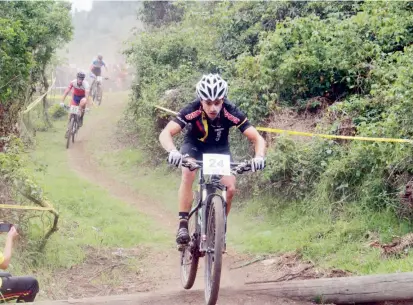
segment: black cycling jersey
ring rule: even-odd
[[[195,99],[192,103],[180,110],[176,117],[172,120],[183,128],[187,126],[189,127],[185,137],[185,142],[199,143],[203,143],[208,146],[210,145],[219,146],[229,146],[229,141],[228,137],[230,128],[236,126],[242,133],[251,126],[245,114],[231,102],[225,99],[221,110],[216,119],[212,121],[202,109],[202,105],[199,99]]]

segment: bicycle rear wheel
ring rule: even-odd
[[[205,280],[205,300],[207,305],[215,305],[217,301],[220,285],[222,262],[224,243],[224,234],[225,230],[224,219],[224,203],[222,197],[217,195],[212,197],[208,209],[206,237],[207,252],[205,255],[205,272],[204,276]]]
[[[67,138],[66,148],[68,149],[70,145],[70,142],[73,129],[74,123],[74,118],[72,117],[71,116],[67,132],[68,133]]]
[[[191,217],[188,221],[188,228],[189,234],[191,238],[190,243],[182,249],[180,274],[182,286],[186,289],[191,289],[195,281],[198,268],[199,260],[199,230],[197,230],[198,224],[197,225],[198,215],[198,211],[196,211]],[[194,200],[196,205],[198,203],[199,193],[195,192]]]

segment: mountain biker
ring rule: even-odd
[[[104,61],[103,60],[103,56],[100,54],[98,54],[96,59],[93,60],[91,65],[90,68],[91,73],[96,76],[101,76],[101,70],[102,66],[104,66],[107,72],[107,67]]]
[[[88,82],[85,79],[85,73],[81,71],[77,73],[77,78],[69,83],[69,87],[65,90],[62,102],[63,106],[67,95],[73,88],[73,93],[70,105],[80,106],[81,111],[81,115],[79,124],[80,128],[83,124],[83,118],[88,98],[88,94],[89,86]],[[67,138],[69,130],[67,129],[65,136]]]
[[[229,129],[235,125],[254,145],[256,155],[252,160],[252,171],[261,170],[265,167],[265,154],[266,142],[256,129],[252,126],[243,112],[227,99],[228,87],[226,82],[217,74],[204,75],[196,86],[197,99],[179,111],[176,117],[168,123],[159,136],[159,140],[164,149],[169,152],[168,161],[171,165],[179,166],[184,155],[201,161],[203,153],[214,153],[231,155],[229,144]],[[179,244],[185,244],[189,242],[190,238],[188,231],[188,217],[193,200],[192,185],[196,175],[196,171],[192,171],[182,166],[182,177],[178,195],[179,201],[179,226],[175,240]],[[232,199],[235,192],[235,176],[223,176],[221,181],[227,188],[227,216],[230,210]],[[175,146],[172,138],[186,126],[190,127],[185,136],[184,142],[179,152]]]

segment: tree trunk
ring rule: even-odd
[[[43,97],[42,101],[43,107],[43,117],[46,124],[47,124],[50,128],[51,124],[48,114],[48,105],[47,100],[48,94],[47,94]],[[46,65],[43,65],[42,72],[42,79],[43,87],[46,93],[49,89],[49,85],[46,74]]]
[[[242,288],[243,292],[257,292],[275,297],[281,297],[326,303],[343,304],[350,304],[391,301],[413,300],[413,272],[402,273],[349,277],[315,279],[311,280],[298,280],[274,283],[268,282],[256,283],[247,285]]]

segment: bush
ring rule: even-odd
[[[59,119],[66,116],[67,114],[66,110],[58,104],[54,104],[48,109],[49,115],[49,116],[53,118],[54,119]]]
[[[159,117],[159,112],[154,110],[154,105],[159,104],[176,111],[193,98],[195,83],[203,73],[219,72],[229,83],[229,96],[248,116],[255,126],[267,121],[275,108],[288,107],[296,110],[320,106],[319,100],[326,101],[323,106],[329,107],[319,130],[325,133],[338,133],[343,118],[348,118],[356,135],[375,137],[413,138],[413,117],[411,113],[413,80],[413,24],[412,5],[407,2],[358,2],[334,4],[309,1],[300,3],[256,3],[232,2],[184,4],[179,22],[170,22],[144,33],[138,33],[134,42],[126,52],[137,71],[130,108],[144,148],[151,153],[161,150],[157,135],[170,116]],[[393,207],[396,195],[406,181],[398,177],[409,177],[413,172],[411,147],[405,144],[316,140],[306,144],[297,144],[290,138],[278,137],[274,147],[269,148],[267,169],[260,178],[239,184],[247,190],[252,185],[256,191],[268,190],[286,198],[318,202],[329,209],[335,209],[348,202],[362,202],[365,208],[379,210]],[[233,148],[234,158],[241,159],[251,154],[250,144],[239,140],[243,136],[235,135]],[[172,102],[162,98],[166,90],[177,89],[180,97]]]

